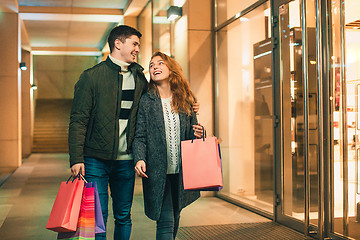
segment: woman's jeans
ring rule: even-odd
[[[178,193],[179,183],[178,174],[168,174],[166,180],[162,209],[161,210],[160,217],[157,223],[156,240],[171,240],[175,239],[178,230],[180,215],[178,200]]]
[[[115,220],[114,240],[128,240],[130,239],[132,223],[130,214],[133,198],[135,176],[133,160],[103,160],[87,157],[85,157],[85,177],[88,182],[96,182],[98,190],[101,207],[105,225],[106,226],[108,215],[108,201],[109,197],[108,192],[108,186],[110,186],[111,194],[113,205],[113,213]],[[96,240],[106,239],[106,233],[102,233],[100,234],[96,234]]]

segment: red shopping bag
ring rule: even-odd
[[[70,177],[67,182],[62,182],[55,200],[48,222],[46,228],[53,231],[58,232],[65,232],[76,231],[80,210],[81,201],[84,187],[84,181],[77,178],[72,181],[69,181],[71,177]]]
[[[93,187],[93,183],[85,183],[85,186],[83,192],[81,204],[80,213],[78,220],[78,224],[77,228],[75,232],[58,232],[58,239],[65,239],[78,240],[76,239],[86,240],[95,239],[95,188]]]
[[[203,137],[205,138],[200,139],[181,141],[181,152],[182,162],[183,176],[184,190],[199,190],[209,188],[213,188],[216,190],[223,186],[221,162],[219,153],[219,149],[216,137],[211,137],[207,138]]]

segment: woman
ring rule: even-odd
[[[199,138],[202,137],[202,127],[197,124],[196,116],[193,110],[193,105],[195,101],[194,95],[190,89],[189,84],[185,79],[181,68],[177,62],[165,54],[157,51],[151,58],[149,69],[151,79],[149,85],[150,90],[141,98],[138,111],[135,138],[133,144],[133,150],[135,162],[135,170],[139,177],[143,177],[143,186],[145,213],[150,219],[157,221],[156,240],[175,239],[177,232],[179,223],[180,213],[183,208],[197,199],[200,195],[198,191],[185,191],[183,185],[181,162],[180,141],[191,139],[195,136]]]

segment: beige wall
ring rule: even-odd
[[[124,24],[132,27],[136,29],[137,29],[137,17],[133,16],[124,16]]]
[[[181,66],[187,79],[189,80],[191,88],[200,103],[200,109],[198,117],[198,121],[206,128],[208,137],[213,135],[213,109],[212,60],[211,37],[211,1],[201,0],[187,0],[183,6],[183,16],[176,21],[172,29],[174,29],[174,37],[173,54],[175,58]],[[202,192],[202,196],[213,196],[213,192]]]
[[[152,39],[153,41],[152,32],[151,11],[151,3],[149,3],[145,10],[141,13],[143,14],[138,17],[138,26],[137,28],[142,34],[141,40],[140,38],[141,48],[140,46],[141,51],[138,56],[138,63],[142,66],[144,67],[144,72],[147,79],[150,79],[148,71],[148,67],[150,59],[152,55]]]
[[[0,157],[1,155],[0,167],[5,168],[14,168],[21,165],[21,77],[19,67],[21,53],[20,52],[20,23],[18,13],[9,11],[1,13],[0,27],[1,37],[0,51],[2,55],[0,62],[1,69],[0,74],[0,111],[2,115],[0,119]]]
[[[42,56],[38,55],[34,57],[34,81],[38,87],[37,92],[37,98],[42,99],[62,99],[60,98],[68,99],[73,97],[74,84],[78,81],[79,77],[83,71],[93,66],[97,63],[96,57],[92,56]]]
[[[184,71],[190,82],[191,88],[197,97],[200,104],[200,111],[198,117],[199,122],[206,127],[208,136],[213,136],[213,101],[212,66],[211,32],[211,1],[200,0],[188,0],[183,7],[183,17],[177,21],[175,28],[175,57],[183,67]],[[185,59],[188,62],[185,64]]]

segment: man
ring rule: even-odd
[[[130,238],[132,224],[130,214],[133,197],[135,175],[131,147],[134,136],[137,110],[140,98],[147,88],[147,81],[143,73],[143,68],[135,62],[136,57],[139,52],[140,40],[142,34],[132,27],[122,25],[114,28],[109,34],[108,41],[111,53],[106,60],[83,72],[75,86],[73,103],[70,116],[69,135],[69,144],[70,164],[72,175],[76,176],[80,171],[90,183],[96,181],[105,225],[108,217],[108,186],[110,186],[115,221],[114,240],[126,240]],[[96,239],[106,239],[106,233],[96,235]]]

